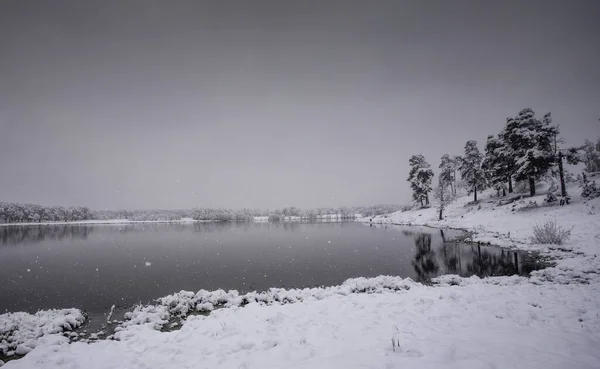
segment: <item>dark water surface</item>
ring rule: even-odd
[[[336,285],[351,277],[372,277],[380,275],[396,275],[422,281],[447,273],[471,276],[526,274],[537,265],[528,254],[509,252],[499,248],[443,242],[440,230],[416,231],[410,228],[380,228],[358,223],[342,223],[242,223],[141,224],[129,225],[68,225],[0,227],[0,312],[25,311],[34,312],[40,309],[77,307],[92,313],[107,312],[112,305],[127,307],[182,290],[236,289],[242,292],[267,289],[271,287],[304,287]]]

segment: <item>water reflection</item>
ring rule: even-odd
[[[432,235],[425,233],[419,233],[414,236],[415,250],[415,255],[412,264],[417,275],[417,279],[420,281],[425,281],[437,275],[439,270],[439,264],[435,252],[432,248]]]
[[[202,233],[222,232],[234,229],[238,230],[249,231],[257,228],[266,230],[273,229],[295,232],[309,222],[279,222],[275,223],[229,222],[223,222],[163,223],[155,223],[106,224],[85,225],[79,224],[35,225],[13,225],[0,227],[0,245],[13,245],[32,244],[52,240],[85,240],[92,232],[105,233],[118,233],[123,234],[145,232],[161,232],[166,229],[177,232],[187,232],[191,231]],[[346,226],[340,223],[341,229]]]
[[[404,230],[403,235],[414,237],[415,253],[412,263],[418,282],[428,282],[432,278],[444,274],[454,274],[464,277],[475,275],[481,277],[522,274],[527,274],[532,271],[540,268],[532,256],[515,252],[496,247],[445,242],[444,232],[440,231],[442,242],[437,248],[432,247],[432,233],[421,233],[408,230]]]
[[[10,245],[33,244],[47,240],[51,240],[80,239],[84,240],[96,229],[92,226],[54,225],[50,226],[44,225],[35,225],[33,226],[4,226],[0,227],[0,245]]]

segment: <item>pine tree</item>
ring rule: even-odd
[[[485,149],[485,156],[482,165],[486,175],[487,182],[497,191],[497,195],[499,196],[501,191],[503,192],[503,196],[506,196],[506,180],[510,175],[509,166],[502,153],[504,146],[504,144],[501,138],[490,135],[487,139]]]
[[[533,110],[528,108],[522,110],[516,118],[508,118],[505,133],[505,139],[510,152],[516,161],[515,179],[529,182],[530,193],[531,197],[535,195],[535,181],[545,175],[548,170],[552,167],[555,161],[554,151],[552,145],[554,138],[558,133],[557,127],[553,126],[550,113],[547,113],[541,121],[536,118]]]
[[[420,203],[422,206],[429,205],[429,197],[428,195],[431,190],[431,186],[432,178],[434,174],[424,156],[419,154],[420,155],[413,155],[409,160],[410,170],[408,180],[413,191],[413,200]]]
[[[508,192],[513,194],[513,177],[517,167],[516,166],[518,143],[516,148],[513,148],[515,132],[518,126],[517,121],[513,118],[507,118],[506,124],[503,130],[498,134],[498,139],[501,145],[495,149],[495,154],[500,162],[502,163],[504,173],[506,177],[505,179],[508,183]]]
[[[460,168],[461,177],[468,185],[468,189],[469,193],[474,192],[474,201],[477,201],[478,190],[484,189],[486,183],[485,178],[485,174],[482,168],[483,155],[480,152],[477,146],[477,142],[473,140],[469,140],[465,146],[465,154],[463,157]]]
[[[462,162],[463,157],[459,155],[455,155],[452,159],[453,179],[453,194],[456,195],[457,193],[457,172],[458,172]]]
[[[440,169],[439,180],[443,181],[444,187],[450,187],[451,192],[454,194],[456,193],[454,186],[455,182],[456,163],[454,159],[449,156],[448,154],[444,154],[441,158],[441,162],[439,166]]]
[[[580,186],[582,189],[581,197],[586,198],[595,198],[599,196],[600,196],[600,188],[599,190],[595,182],[596,181],[589,181],[585,172],[584,170],[580,178]]]
[[[433,190],[433,194],[434,198],[438,200],[439,220],[443,220],[443,213],[448,205],[455,199],[454,193],[452,191],[450,187],[450,183],[441,176],[438,179],[438,186]]]
[[[585,170],[589,173],[596,172],[600,170],[600,151],[597,149],[600,148],[600,138],[596,144],[589,140],[585,140],[584,146],[582,147],[582,151],[581,160],[585,165]]]

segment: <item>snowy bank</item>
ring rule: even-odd
[[[85,318],[81,311],[77,309],[48,310],[40,311],[33,315],[23,312],[9,313],[0,315],[0,352],[3,356],[22,355],[26,354],[36,347],[40,339],[45,338],[50,335],[55,335],[66,331],[70,331],[82,325],[85,320]]]
[[[104,340],[92,344],[79,342],[66,345],[59,342],[49,342],[39,346],[25,357],[7,364],[7,369],[42,368],[102,369],[115,368],[281,368],[462,368],[600,368],[600,320],[598,306],[600,291],[597,284],[590,285],[530,284],[523,278],[506,277],[490,278],[502,282],[493,287],[474,276],[458,286],[448,287],[425,286],[409,281],[410,289],[399,292],[382,289],[378,293],[341,295],[331,294],[322,299],[290,304],[274,304],[266,307],[254,302],[242,308],[235,306],[216,310],[207,316],[190,316],[178,331],[161,332],[141,326],[131,326],[119,340]]]
[[[329,287],[296,289],[273,288],[263,292],[251,292],[241,295],[235,290],[226,291],[222,290],[211,291],[201,290],[196,293],[189,291],[183,291],[160,298],[155,305],[138,306],[132,311],[125,314],[126,321],[116,328],[115,338],[119,339],[124,336],[121,332],[131,326],[142,325],[159,330],[173,318],[184,318],[194,312],[208,312],[220,307],[224,308],[244,306],[251,304],[257,304],[262,306],[275,305],[321,300],[333,296],[344,296],[357,293],[381,293],[385,291],[395,291],[408,290],[416,284],[409,278],[405,279],[393,276],[380,276],[375,278],[355,278],[346,280],[342,285]]]

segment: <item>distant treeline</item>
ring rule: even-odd
[[[88,207],[80,207],[44,206],[33,204],[11,203],[0,202],[0,223],[38,222],[78,221],[94,219],[94,214]]]
[[[94,211],[86,207],[43,206],[34,204],[10,203],[0,202],[0,223],[49,222],[61,222],[91,220],[125,219],[135,221],[148,221],[179,220],[183,218],[198,220],[223,221],[253,221],[257,217],[263,217],[270,221],[299,220],[303,219],[307,220],[328,219],[353,219],[356,215],[371,216],[386,214],[403,209],[398,205],[377,205],[365,207],[351,207],[329,208],[301,209],[294,207],[289,207],[273,210],[244,209],[240,210],[205,208],[182,210],[137,210],[131,211],[121,210],[117,211],[107,210]]]

